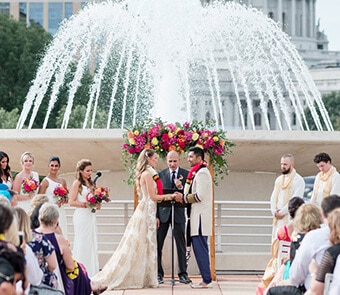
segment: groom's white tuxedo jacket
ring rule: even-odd
[[[200,221],[201,223],[202,236],[208,236],[212,235],[212,179],[209,170],[205,167],[199,170],[193,180],[191,192],[193,194],[197,194],[201,202],[192,203],[191,208],[190,220],[191,230],[191,236],[198,235],[199,225]]]

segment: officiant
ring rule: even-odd
[[[192,283],[187,274],[186,251],[185,228],[186,219],[184,207],[174,207],[174,236],[176,244],[178,257],[178,276],[181,283],[187,284]],[[183,190],[188,173],[188,171],[179,167],[180,158],[178,153],[175,151],[170,151],[167,155],[166,160],[168,168],[158,172],[164,189],[183,191]],[[157,207],[157,236],[158,258],[158,280],[159,284],[163,284],[164,271],[162,265],[162,251],[164,243],[169,227],[171,224],[171,215],[172,217],[171,207]]]

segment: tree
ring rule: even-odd
[[[34,79],[35,73],[47,43],[51,40],[51,35],[44,30],[39,24],[33,23],[28,27],[23,23],[14,20],[5,15],[0,15],[0,104],[3,109],[9,112],[16,108],[21,111],[27,93],[30,86],[30,82]]]
[[[0,119],[1,117],[0,124],[0,129],[13,129],[15,128],[19,117],[18,110],[17,108],[14,109],[8,112],[2,108],[0,108]]]
[[[329,116],[334,129],[335,130],[340,131],[340,91],[335,92],[335,91],[331,92],[331,93],[323,95],[322,98],[324,104]],[[312,130],[317,130],[317,129],[313,120],[309,109],[307,110],[306,111],[306,116],[309,127]],[[319,109],[318,109],[316,105],[318,115],[321,116]]]

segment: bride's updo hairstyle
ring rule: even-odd
[[[135,180],[137,191],[139,191],[140,187],[140,182],[141,174],[146,170],[148,163],[148,158],[152,157],[156,152],[152,149],[144,149],[140,154],[137,161],[135,172]]]

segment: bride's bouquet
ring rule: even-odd
[[[59,199],[60,200],[67,200],[68,198],[68,192],[67,188],[62,185],[63,184],[58,184],[55,188],[53,192],[54,196],[55,197]]]
[[[89,207],[92,208],[91,212],[94,213],[96,212],[96,208],[95,208],[97,204],[101,204],[103,201],[108,202],[110,202],[111,201],[109,197],[109,188],[107,187],[93,187],[89,193],[87,194],[86,199],[87,202]]]
[[[31,193],[35,191],[38,187],[39,182],[31,177],[29,178],[24,178],[22,181],[22,188],[23,192],[27,193]]]

